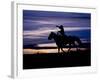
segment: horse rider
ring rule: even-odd
[[[63,25],[59,25],[61,26],[55,26],[58,27],[60,29],[57,33],[57,34],[60,38],[61,42],[66,43],[65,40],[66,40],[66,36],[64,30]]]
[[[57,33],[57,35],[59,35],[65,37],[65,35],[63,25],[59,25],[61,26],[55,26],[58,27],[60,29]]]

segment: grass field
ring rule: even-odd
[[[53,52],[55,53],[51,52],[53,53],[47,53],[47,54],[42,52],[42,54],[37,54],[39,53],[35,54],[23,54],[23,69],[30,69],[45,68],[52,68],[56,67],[54,68],[59,67],[71,67],[86,66],[91,66],[91,51],[89,47],[88,49],[76,51],[75,49],[75,51],[71,50],[71,51],[67,53],[61,53],[63,52],[59,53]]]

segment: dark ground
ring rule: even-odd
[[[42,54],[23,54],[23,69],[29,69],[44,68],[49,68],[64,67],[71,67],[86,66],[91,66],[91,53],[89,48],[88,50],[82,51],[72,51],[69,53],[58,53],[60,54],[56,53]]]

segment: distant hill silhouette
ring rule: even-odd
[[[23,45],[24,50],[25,49],[29,48],[30,49],[34,49],[32,48],[37,47],[37,44],[31,44],[27,45]]]

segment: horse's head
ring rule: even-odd
[[[48,37],[48,40],[51,40],[54,36],[54,32],[51,32]]]

